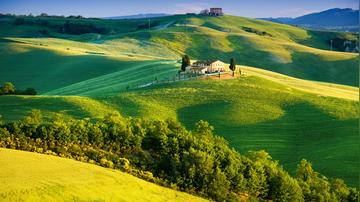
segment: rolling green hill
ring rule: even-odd
[[[7,149],[0,149],[0,167],[1,171],[0,176],[0,201],[38,201],[42,200],[49,201],[145,201],[206,201],[206,200],[184,193],[159,186],[137,178],[128,174],[122,172],[104,168],[90,164],[79,162],[73,160],[39,154]]]
[[[0,82],[11,81],[21,88],[33,87],[44,93],[49,91],[53,93],[77,95],[78,90],[71,92],[72,85],[81,82],[116,72],[127,69],[133,69],[137,74],[139,65],[144,69],[154,69],[151,65],[147,67],[147,61],[156,60],[178,60],[182,54],[188,54],[194,59],[220,59],[226,62],[232,57],[236,58],[239,64],[258,67],[298,78],[357,86],[359,78],[357,54],[331,51],[327,40],[340,36],[351,39],[357,38],[352,35],[333,32],[315,32],[295,27],[258,20],[233,16],[213,17],[176,15],[153,19],[160,25],[147,30],[137,28],[147,20],[108,20],[70,19],[74,23],[90,23],[113,31],[108,34],[96,34],[70,35],[57,33],[56,29],[51,27],[64,23],[66,19],[41,18],[37,20],[45,20],[52,26],[28,25],[12,25],[14,18],[0,21],[0,27],[5,29],[0,34],[3,38],[0,43],[0,63],[1,67]],[[157,73],[162,74],[162,67],[151,76],[139,81],[143,81],[155,78]],[[42,35],[37,33],[43,29],[49,29],[49,35]],[[169,71],[173,65],[169,65],[164,72]],[[121,87],[127,86],[128,82],[122,82]],[[52,91],[60,88],[66,88],[59,91]],[[25,20],[31,21],[36,19],[29,18]],[[132,76],[125,73],[124,77]],[[132,70],[126,73],[133,74]]]
[[[43,110],[48,118],[57,112],[63,112],[70,116],[79,117],[83,116],[100,117],[110,112],[119,111],[125,116],[144,117],[151,119],[158,119],[175,118],[191,129],[196,121],[203,119],[209,121],[215,128],[216,133],[226,138],[232,146],[241,152],[264,149],[277,159],[289,170],[294,171],[297,163],[303,158],[311,160],[316,169],[330,177],[340,177],[345,179],[347,183],[355,185],[358,173],[358,164],[354,161],[358,148],[356,143],[358,126],[358,89],[353,87],[302,80],[255,68],[241,66],[244,75],[240,79],[226,80],[195,80],[154,86],[94,99],[90,98],[62,96],[36,96],[32,97],[16,96],[0,96],[1,105],[5,106],[0,112],[6,120],[16,120],[21,118],[33,108]]]
[[[71,35],[59,33],[52,27],[36,25],[11,25],[13,19],[0,21],[0,83],[11,81],[20,89],[33,87],[40,92],[42,96],[0,96],[0,113],[6,121],[20,119],[33,108],[44,110],[47,117],[59,112],[76,117],[100,117],[110,112],[119,111],[126,116],[142,117],[163,119],[168,118],[177,119],[191,129],[195,121],[202,119],[209,121],[216,129],[216,133],[225,137],[233,147],[242,152],[264,149],[288,169],[295,170],[295,165],[302,157],[310,160],[318,171],[330,177],[342,177],[348,184],[355,185],[358,178],[359,165],[354,160],[358,151],[357,143],[358,119],[358,88],[350,86],[357,86],[359,78],[357,54],[332,51],[326,41],[340,35],[351,38],[355,36],[349,34],[330,32],[315,32],[291,26],[233,16],[207,17],[178,15],[153,19],[160,24],[148,30],[137,28],[147,20],[70,20],[81,23],[93,23],[111,30],[110,34],[95,34]],[[178,58],[185,53],[190,55],[192,59],[220,59],[227,63],[232,56],[236,58],[244,73],[240,79],[228,80],[200,80],[153,86],[130,91],[126,87],[150,82],[155,78],[161,78],[174,75],[179,68]],[[63,24],[65,19],[42,18],[52,24]],[[39,29],[47,29],[49,34],[45,36],[39,34]]]

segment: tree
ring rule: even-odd
[[[231,58],[230,62],[230,66],[229,67],[232,72],[232,74],[234,77],[234,73],[236,69],[236,62],[234,58]]]
[[[33,88],[27,88],[24,92],[25,95],[36,95],[37,93],[35,89]]]
[[[182,60],[181,71],[185,71],[187,69],[185,68],[191,65],[190,62],[191,64],[190,57],[188,55],[184,55],[182,58]]]
[[[298,166],[296,173],[296,179],[297,179],[302,190],[305,201],[335,201],[331,199],[332,196],[330,188],[330,184],[325,176],[323,176],[313,170],[312,165],[311,163],[303,159]]]
[[[42,13],[41,12],[40,17],[47,17],[50,16],[46,13]]]
[[[10,82],[6,82],[2,87],[2,93],[5,94],[14,94],[16,90],[14,85]]]

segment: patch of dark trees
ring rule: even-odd
[[[262,36],[267,36],[272,37],[272,36],[271,34],[266,32],[267,31],[261,31],[253,28],[247,27],[242,27],[243,30],[247,32],[256,34]]]
[[[60,15],[50,15],[46,13],[42,13],[39,15],[35,16],[31,14],[27,15],[18,15],[6,13],[7,14],[1,13],[0,14],[0,18],[51,18],[64,19],[68,18],[66,19],[99,19],[101,18],[96,18],[92,17],[88,18],[80,15],[72,15],[68,16]]]
[[[63,24],[54,24],[50,23],[50,21],[45,19],[29,18],[26,19],[22,17],[16,17],[13,22],[13,25],[19,26],[20,25],[33,25],[45,27],[57,31],[58,33],[74,35],[78,35],[90,33],[105,34],[109,34],[110,30],[104,27],[101,27],[97,26],[90,22],[71,22],[70,20],[66,20]],[[48,30],[44,29],[40,30],[39,29],[39,33],[44,35],[48,35],[49,34]],[[73,17],[69,17],[67,18],[83,19],[75,16]]]
[[[103,27],[98,27],[91,23],[87,23],[85,24],[66,21],[63,26],[57,28],[60,33],[75,35],[79,35],[88,33],[107,34],[109,33],[109,30]]]
[[[327,41],[330,47],[332,45],[333,50],[335,50],[343,52],[358,52],[359,50],[359,42],[356,40],[351,40],[339,37],[337,37]]]
[[[1,86],[0,84],[0,95],[36,95],[37,93],[35,89],[33,88],[28,88],[24,90],[20,90],[16,89],[14,85],[10,82],[6,82]]]
[[[110,114],[101,119],[65,119],[62,115],[57,115],[50,120],[43,121],[41,111],[33,110],[30,115],[19,121],[5,123],[0,121],[0,147],[36,152],[51,155],[55,155],[124,171],[152,182],[178,190],[184,191],[217,201],[241,201],[245,199],[249,201],[358,201],[359,193],[355,188],[348,187],[341,179],[329,179],[314,170],[310,162],[303,160],[299,163],[295,177],[289,175],[277,161],[273,160],[269,154],[264,151],[250,152],[244,155],[231,148],[226,140],[213,134],[214,128],[204,121],[197,122],[194,131],[189,131],[176,121],[170,120],[165,121],[131,118],[124,118],[119,113]]]

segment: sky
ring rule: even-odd
[[[317,12],[332,8],[348,8],[359,9],[359,0],[0,0],[0,13],[23,14],[29,14],[38,15],[41,13],[46,13],[50,15],[81,15],[87,17],[105,17],[129,15],[144,13],[157,13],[180,14],[188,12],[193,12],[197,13],[203,9],[213,7],[222,7],[225,13],[233,15],[255,18],[268,17],[295,17],[310,13]]]

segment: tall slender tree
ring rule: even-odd
[[[236,62],[234,58],[231,58],[230,63],[229,69],[232,71],[232,76],[234,76],[234,73],[236,69]]]
[[[187,69],[185,68],[191,65],[190,63],[192,63],[190,61],[190,57],[188,55],[184,55],[182,58],[182,60],[181,71],[185,71]]]

